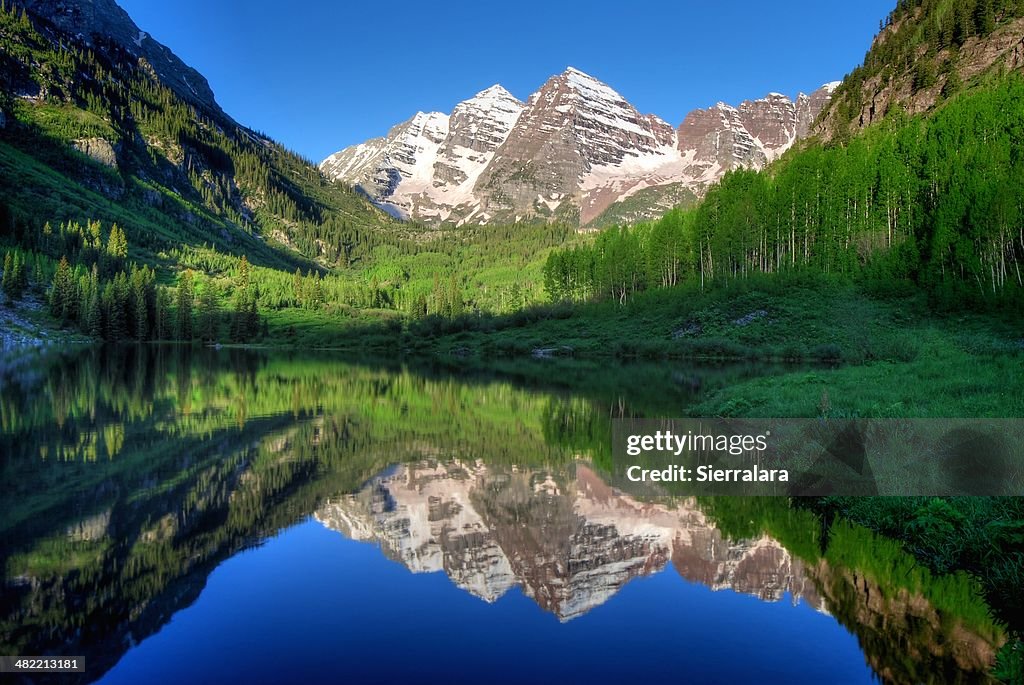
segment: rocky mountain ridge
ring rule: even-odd
[[[740,166],[760,169],[808,133],[819,112],[824,108],[838,83],[826,84],[810,95],[799,94],[796,101],[777,93],[733,107],[724,103],[691,112],[677,128],[653,114],[642,114],[611,87],[571,66],[549,80],[523,104],[498,84],[457,105],[450,116],[437,112],[419,113],[379,138],[341,150],[322,161],[319,168],[329,177],[358,186],[375,202],[398,216],[429,222],[481,223],[559,218],[589,225],[614,206],[650,188],[684,189],[697,195],[729,170]],[[665,210],[652,193],[651,214]]]

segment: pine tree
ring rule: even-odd
[[[103,247],[102,240],[102,225],[100,221],[96,220],[89,220],[87,223],[87,233],[85,239],[85,247],[98,253],[102,251]],[[111,242],[108,238],[108,251],[113,256],[112,252],[109,248]],[[112,232],[111,238],[114,237]]]
[[[423,319],[427,314],[428,308],[426,294],[420,293],[414,298],[410,312],[411,317],[414,319]]]
[[[293,306],[297,307],[301,307],[304,299],[303,286],[303,278],[300,270],[297,266],[293,275],[292,284]]]
[[[237,267],[236,287],[243,290],[247,290],[250,286],[251,282],[251,269],[247,258],[244,254],[239,260]]]
[[[128,253],[127,239],[122,229],[116,223],[112,226],[108,237],[106,249],[106,260],[110,267],[110,271],[122,269]],[[95,238],[97,250],[99,247],[99,237]]]
[[[28,285],[27,270],[25,262],[25,257],[19,252],[15,252],[12,266],[13,268],[13,278],[14,298],[16,299],[21,297]]]
[[[251,288],[236,294],[234,304],[234,310],[232,314],[231,337],[236,342],[249,342],[255,337],[259,329],[259,317],[256,292]]]
[[[85,318],[85,332],[89,335],[97,338],[102,336],[103,328],[103,321],[98,282],[94,282],[94,285],[90,287],[90,292],[89,299],[86,305]]]
[[[312,281],[312,294],[308,298],[309,304],[309,308],[316,309],[323,303],[323,291],[321,278],[319,272],[314,274]]]
[[[100,289],[99,299],[101,311],[102,329],[101,334],[104,339],[110,341],[114,340],[113,333],[113,328],[117,325],[114,319],[117,316],[115,312],[116,306],[113,283],[109,281]]]
[[[13,258],[11,252],[6,252],[4,258],[3,267],[2,290],[9,300],[14,300],[13,289],[14,274],[13,271]]]
[[[117,273],[113,281],[109,281],[104,288],[105,306],[105,319],[107,323],[106,339],[113,341],[122,341],[129,338],[129,324],[128,317],[129,311],[130,289],[126,275],[123,271]]]
[[[73,318],[74,306],[74,284],[72,270],[66,256],[62,256],[54,275],[50,292],[50,310],[53,315],[65,322]]]
[[[978,34],[983,36],[992,32],[995,28],[995,13],[993,4],[993,0],[979,0],[975,8],[974,24]]]
[[[441,285],[439,275],[434,273],[430,312],[442,316],[447,316],[448,308],[445,293]]]
[[[46,221],[42,229],[42,244],[41,246],[44,252],[48,252],[54,248],[53,237],[53,230],[49,221]]]
[[[146,268],[137,268],[133,265],[130,281],[130,303],[132,331],[136,340],[141,341],[146,340],[149,333],[149,289],[148,276]]]
[[[193,337],[193,275],[191,270],[187,270],[179,276],[177,294],[177,337],[181,340],[190,341]]]
[[[236,272],[234,303],[231,325],[231,338],[236,342],[249,342],[258,334],[259,319],[257,303],[257,294],[251,282],[251,268],[244,254],[239,261]]]
[[[174,325],[172,317],[172,304],[170,292],[165,288],[161,288],[156,292],[155,303],[154,326],[153,340],[169,340],[173,336],[174,330]]]
[[[219,327],[216,285],[208,279],[199,295],[197,323],[199,337],[206,342],[216,342],[219,338]]]
[[[458,317],[464,313],[465,306],[461,290],[458,286],[454,273],[449,280],[449,293],[447,299],[449,303],[449,310],[448,315],[452,318]]]

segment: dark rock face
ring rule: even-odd
[[[651,115],[642,115],[614,90],[590,76],[571,68],[561,74],[550,78],[538,92],[531,96],[519,121],[474,189],[485,213],[496,215],[530,216],[544,213],[544,208],[552,212],[568,199],[578,205],[580,191],[585,189],[585,177],[597,167],[621,166],[629,158],[663,154],[673,143],[674,134],[668,124]]]
[[[184,63],[166,47],[138,28],[127,13],[113,0],[21,0],[22,4],[32,13],[71,35],[77,37],[87,45],[98,48],[111,42],[147,63],[160,81],[184,99],[222,117],[227,117],[217,103],[205,77]]]

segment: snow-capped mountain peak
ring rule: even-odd
[[[500,100],[509,98],[514,99],[514,96],[500,84],[495,84],[477,93],[472,99],[485,100]]]
[[[336,152],[320,164],[326,175],[361,187],[374,200],[399,215],[427,221],[486,222],[555,218],[589,224],[614,204],[648,188],[672,188],[671,197],[687,191],[699,194],[729,169],[741,166],[761,168],[805,135],[837,85],[831,83],[794,101],[778,92],[734,106],[721,102],[710,108],[691,112],[677,129],[653,114],[642,114],[612,87],[573,66],[550,78],[523,103],[497,83],[455,106],[450,114],[420,112],[382,137]]]

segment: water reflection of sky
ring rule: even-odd
[[[681,578],[671,564],[659,573],[629,582],[605,604],[565,624],[515,588],[491,605],[457,587],[442,573],[414,574],[370,544],[354,542],[310,520],[280,533],[261,547],[236,555],[214,570],[197,602],[180,612],[158,633],[134,648],[102,679],[101,683],[179,682],[202,683],[346,683],[438,682],[455,683],[627,683],[638,682],[745,683],[863,683],[875,681],[855,638],[829,616],[802,602],[767,602],[728,590],[714,591]]]

